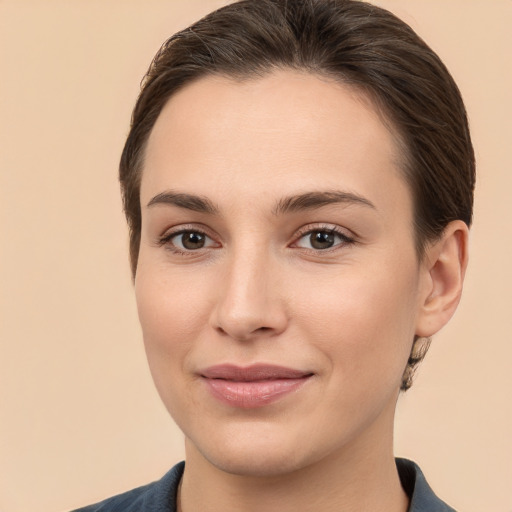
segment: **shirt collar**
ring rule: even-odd
[[[410,504],[408,512],[456,512],[450,507],[436,496],[426,480],[426,479],[418,465],[407,459],[398,458],[395,459],[402,486],[410,499]]]

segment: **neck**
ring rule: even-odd
[[[225,472],[206,460],[189,439],[186,443],[186,466],[179,493],[178,512],[254,512],[264,510],[268,512],[293,512],[306,509],[311,510],[355,512],[370,510],[377,512],[407,512],[408,499],[401,486],[392,451],[392,426],[388,442],[367,442],[372,436],[359,440],[335,453],[291,473],[269,476],[238,475]]]

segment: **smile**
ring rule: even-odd
[[[270,404],[299,389],[312,377],[313,373],[272,365],[253,365],[249,367],[243,367],[225,364],[211,367],[201,372],[200,374],[213,396],[222,402],[233,407],[246,408],[257,408]]]

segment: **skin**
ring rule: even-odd
[[[260,78],[239,82],[221,77],[204,78],[177,92],[165,106],[149,138],[141,186],[142,233],[136,280],[136,297],[150,369],[163,402],[186,436],[186,465],[178,503],[184,512],[227,510],[302,510],[306,502],[308,509],[358,511],[405,511],[409,502],[400,485],[392,452],[393,420],[401,379],[415,335],[428,336],[440,329],[452,315],[459,300],[467,257],[467,227],[461,222],[450,223],[441,239],[429,246],[421,262],[415,252],[411,194],[400,172],[400,157],[394,136],[366,96],[346,86],[306,73],[281,70]],[[218,401],[205,386],[199,370],[222,363],[238,364],[271,363],[313,373],[302,387],[271,404],[254,409],[235,408]],[[182,229],[206,234],[203,248],[185,249]],[[331,237],[332,247],[320,250],[311,244],[311,230],[327,235],[334,229],[341,234]],[[289,197],[317,193],[307,208],[291,207]],[[201,212],[190,196],[203,199]]]

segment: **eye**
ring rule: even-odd
[[[317,250],[325,250],[333,248],[337,246],[354,243],[354,240],[333,228],[328,228],[326,229],[318,229],[310,230],[301,236],[294,245],[301,248]]]
[[[170,246],[170,249],[179,252],[188,252],[202,249],[210,247],[214,247],[219,246],[210,237],[203,232],[196,230],[181,230],[181,231],[170,233],[161,238],[158,244],[162,245],[166,245]]]

